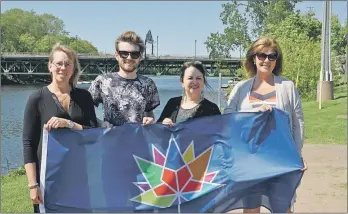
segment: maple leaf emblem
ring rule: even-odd
[[[180,204],[192,200],[216,189],[223,185],[212,182],[219,171],[207,172],[212,152],[212,147],[210,147],[196,157],[194,151],[194,145],[193,140],[182,155],[175,139],[172,135],[169,141],[169,145],[165,156],[153,145],[152,146],[153,162],[141,158],[134,155],[135,160],[146,182],[132,182],[142,191],[139,195],[129,200],[160,208],[164,208],[176,205],[178,205],[178,210],[180,213]]]

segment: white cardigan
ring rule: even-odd
[[[276,92],[276,107],[288,113],[292,135],[297,147],[298,152],[302,157],[302,151],[304,135],[304,119],[300,97],[298,92],[293,82],[283,77],[273,75],[275,84]],[[253,108],[249,100],[249,96],[255,79],[254,77],[247,80],[241,81],[236,84],[232,90],[230,94],[228,99],[227,106],[224,111],[224,114],[240,111],[252,111]]]

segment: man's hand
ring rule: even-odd
[[[154,118],[152,117],[144,117],[143,120],[143,125],[151,124],[154,123]]]
[[[143,119],[143,125],[152,124],[150,123],[155,123],[155,119],[153,111],[149,111],[151,112],[145,112]]]

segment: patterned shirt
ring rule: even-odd
[[[89,91],[91,94],[95,104],[97,107],[101,102],[103,105],[103,116],[104,120],[116,126],[122,125],[126,123],[137,122],[142,122],[143,117],[145,116],[145,112],[150,112],[158,106],[161,105],[157,88],[153,80],[145,76],[137,75],[137,79],[126,79],[122,77],[117,73],[108,73],[103,75],[99,75],[91,84]]]
[[[197,110],[200,105],[201,104],[199,104],[194,107],[190,109],[185,109],[180,106],[179,110],[177,115],[176,122],[177,123],[183,122],[193,117],[194,117],[195,114]]]

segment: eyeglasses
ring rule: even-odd
[[[267,57],[269,61],[273,61],[277,60],[278,56],[278,54],[276,53],[269,54],[261,53],[257,53],[254,55],[256,55],[258,59],[262,61],[266,60]]]
[[[194,62],[188,61],[190,62],[186,62],[185,61],[184,66],[188,67],[192,65],[202,65],[204,64],[200,61],[192,61]]]
[[[138,59],[141,55],[140,51],[129,52],[127,51],[117,51],[122,59],[127,59],[129,55],[130,55],[132,59]]]
[[[73,63],[67,62],[65,64],[62,62],[57,62],[59,63],[52,62],[52,64],[54,64],[57,68],[61,69],[59,68],[63,67],[64,64],[67,69],[69,67],[73,65],[71,64]]]

